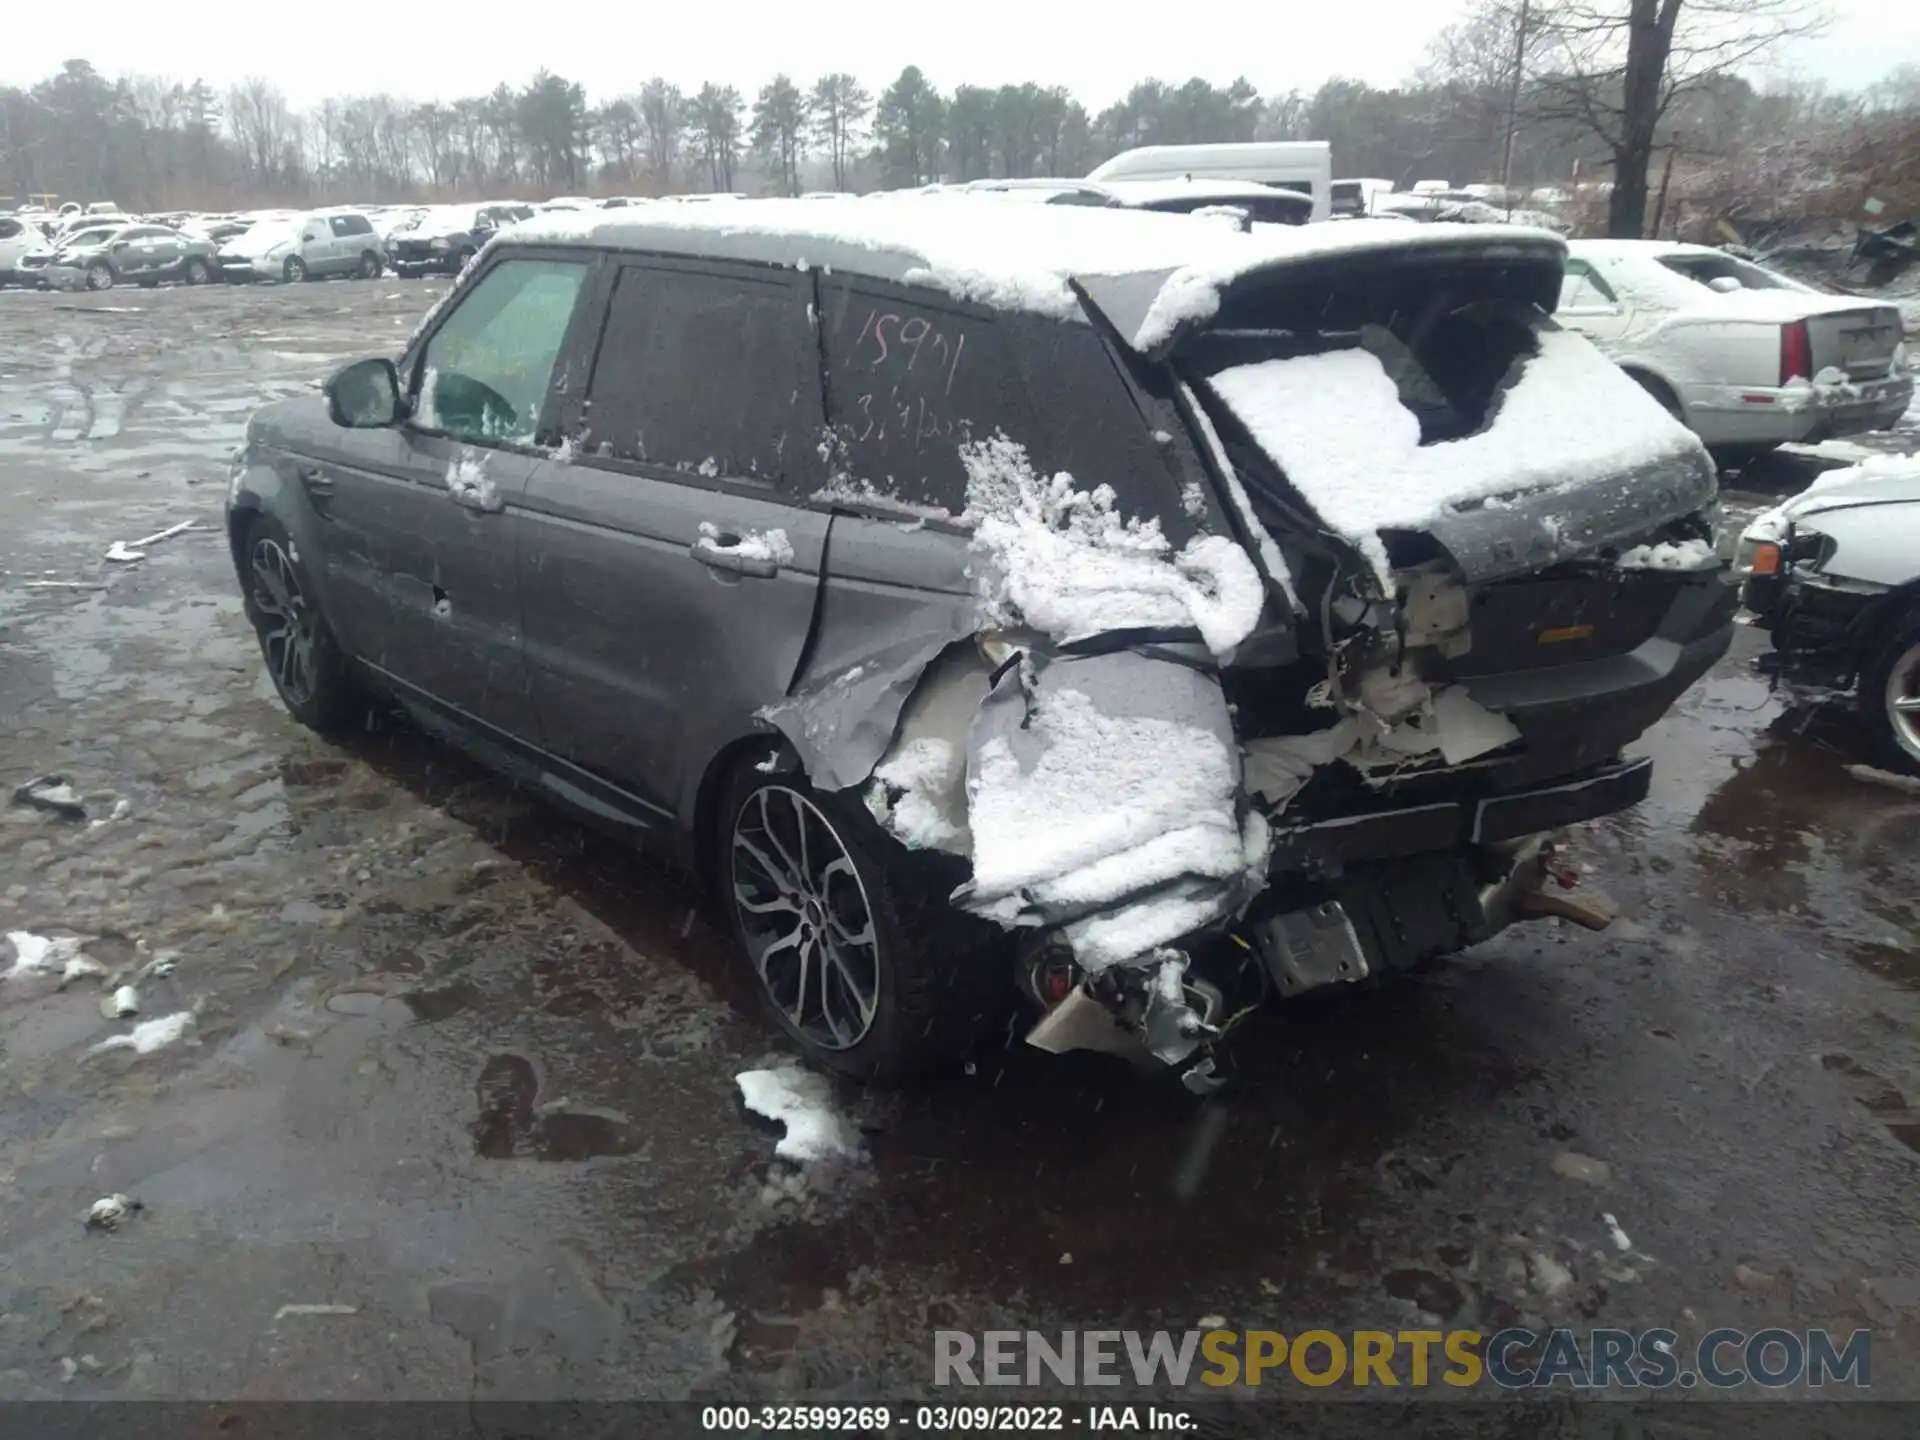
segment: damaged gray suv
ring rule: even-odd
[[[1414,967],[1537,915],[1605,918],[1554,887],[1554,832],[1640,801],[1650,766],[1621,754],[1728,647],[1734,600],[1709,541],[1714,472],[1696,440],[1552,314],[1566,251],[1557,237],[1506,227],[1220,227],[1191,219],[930,195],[842,202],[734,201],[543,217],[494,240],[394,361],[370,358],[253,417],[228,493],[232,558],[275,685],[292,714],[322,732],[358,724],[369,702],[394,703],[495,767],[683,866],[718,895],[774,1019],[815,1064],[891,1080],[948,1060],[1020,1003],[1034,1044],[1157,1058],[1208,1089],[1216,1040],[1262,1001]]]

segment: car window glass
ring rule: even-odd
[[[628,267],[618,277],[588,392],[585,449],[619,458],[734,478],[799,482],[815,470],[820,416],[817,352],[807,317],[807,284],[790,272],[770,272],[766,276]]]
[[[346,236],[368,233],[371,229],[370,223],[362,216],[355,215],[330,216],[330,225],[335,235]]]
[[[1006,358],[1002,334],[993,320],[850,281],[827,278],[822,281],[828,384],[828,423],[832,433],[828,485],[831,498],[875,500],[958,516],[966,507],[966,474],[959,447],[1001,431],[1018,440],[1031,429],[1017,368]]]
[[[549,260],[511,260],[491,269],[464,297],[428,342],[423,356],[423,379],[416,413],[420,426],[468,439],[529,440],[534,435],[564,339],[587,273],[584,262]]]
[[[1733,279],[1744,289],[1762,290],[1800,288],[1783,277],[1729,255],[1675,255],[1661,257],[1661,263],[1671,270],[1703,286],[1710,286],[1715,279]]]
[[[17,237],[21,234],[23,227],[20,222],[7,218],[0,218],[0,239],[12,239]]]
[[[1588,309],[1609,307],[1617,303],[1616,296],[1607,283],[1588,267],[1578,262],[1569,262],[1563,276],[1559,304],[1560,309]]]

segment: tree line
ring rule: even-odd
[[[1661,219],[1649,195],[1656,158],[1685,156],[1684,177],[1704,167],[1748,168],[1763,137],[1862,150],[1861,127],[1886,116],[1920,114],[1920,77],[1909,70],[1861,93],[1838,95],[1803,85],[1757,90],[1741,72],[1765,47],[1806,30],[1795,0],[1482,0],[1436,38],[1426,63],[1402,85],[1385,88],[1334,77],[1313,90],[1263,96],[1250,82],[1144,80],[1096,114],[1065,89],[1032,83],[942,90],[911,65],[876,95],[844,71],[804,81],[778,74],[751,94],[713,81],[688,92],[660,77],[595,103],[579,84],[543,69],[526,83],[446,102],[417,103],[387,94],[332,98],[300,110],[271,82],[253,78],[227,88],[137,75],[108,78],[79,58],[29,87],[0,87],[0,192],[116,201],[135,210],[317,202],[699,192],[800,193],[1006,177],[1081,175],[1113,153],[1144,144],[1306,139],[1331,142],[1336,173],[1387,178],[1404,187],[1423,179],[1565,186],[1575,178],[1616,180],[1606,229],[1630,235]]]

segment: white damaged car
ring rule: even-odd
[[[1905,363],[1901,312],[1854,297],[1819,292],[1758,265],[1709,247],[1657,241],[1572,240],[1557,315],[1564,325],[1591,340],[1723,458],[1736,462],[1788,442],[1816,441],[1887,428],[1900,419],[1914,391]]]
[[[1863,717],[1886,765],[1920,776],[1920,458],[1877,455],[1858,465],[1825,473],[1805,492],[1753,521],[1742,535],[1735,565],[1743,580],[1743,601],[1770,635],[1783,670],[1795,680],[1854,691]]]

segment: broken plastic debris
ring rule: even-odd
[[[109,1231],[116,1229],[129,1215],[144,1208],[143,1203],[122,1193],[115,1193],[94,1201],[87,1214],[84,1223],[87,1229]]]
[[[181,533],[199,527],[195,519],[180,522],[161,531],[129,542],[116,541],[111,544],[105,556],[108,560],[121,563],[133,563],[144,559],[148,548]]]
[[[863,1155],[859,1136],[853,1125],[835,1109],[830,1083],[821,1075],[795,1068],[743,1072],[735,1077],[748,1110],[784,1125],[786,1132],[774,1149],[777,1156],[797,1161],[856,1160]]]
[[[13,802],[72,819],[84,819],[86,814],[85,805],[79,793],[60,775],[43,775],[24,782],[13,791]]]
[[[86,1054],[90,1056],[117,1049],[129,1049],[142,1056],[152,1054],[179,1040],[191,1029],[195,1018],[192,1011],[181,1011],[171,1015],[142,1022],[124,1034],[113,1036],[96,1044]]]
[[[1596,1185],[1605,1185],[1611,1176],[1608,1165],[1604,1162],[1576,1152],[1561,1152],[1555,1156],[1551,1166],[1554,1172],[1563,1177]]]
[[[133,985],[123,985],[101,998],[101,1009],[104,1016],[109,1019],[123,1018],[138,1013],[139,1007],[139,994]]]

